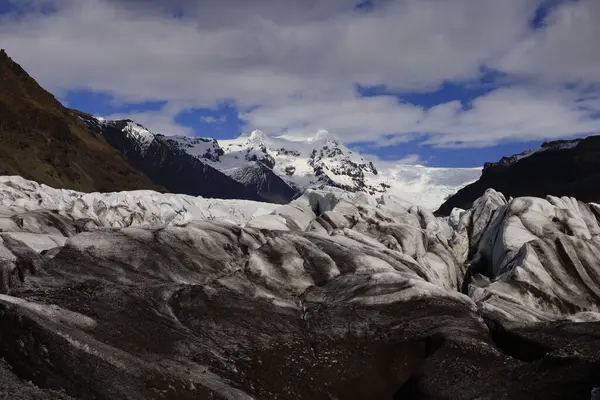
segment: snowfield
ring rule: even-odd
[[[152,398],[296,398],[300,399],[429,398],[587,398],[595,384],[600,353],[597,323],[600,319],[600,206],[562,197],[508,199],[490,189],[468,210],[455,210],[449,218],[436,218],[428,209],[384,192],[377,196],[335,188],[309,189],[299,198],[284,206],[242,201],[226,201],[141,191],[103,194],[57,190],[16,177],[0,178],[0,355],[9,367],[0,366],[0,387],[37,391],[34,398],[55,398],[50,390],[59,388],[75,398],[145,399]],[[39,387],[33,389],[23,381],[30,380]]]

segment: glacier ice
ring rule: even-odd
[[[169,234],[191,246],[198,239],[203,243],[196,258],[227,259],[222,248],[236,248],[240,243],[220,239],[231,235],[231,230],[240,230],[261,238],[259,247],[271,243],[272,253],[286,253],[287,244],[309,240],[334,259],[341,249],[353,254],[360,248],[360,255],[343,257],[344,266],[355,271],[379,271],[382,267],[390,273],[410,274],[406,278],[433,284],[449,292],[464,292],[483,311],[511,321],[543,321],[567,318],[578,313],[597,313],[600,299],[600,226],[598,220],[600,205],[582,203],[573,198],[549,196],[545,199],[523,197],[510,200],[490,189],[468,210],[455,210],[449,218],[436,218],[428,210],[387,194],[379,198],[332,188],[321,190],[310,189],[290,204],[281,206],[247,201],[207,199],[145,191],[88,194],[55,189],[16,177],[0,177],[0,206],[4,215],[0,236],[4,242],[2,259],[14,264],[17,260],[7,243],[21,243],[37,254],[56,248],[95,254],[101,260],[108,250],[111,261],[121,257],[113,252],[124,253],[133,270],[139,271],[155,264],[154,270],[161,271],[162,258],[146,249],[136,256],[142,238],[152,241]],[[168,271],[168,278],[180,282],[196,282],[192,272]],[[276,245],[261,235],[277,232],[287,238]],[[287,261],[274,270],[272,266],[256,269],[271,272],[297,261]],[[156,236],[148,232],[161,228],[166,233]],[[221,261],[218,268],[225,268],[230,262]]]
[[[16,176],[0,176],[0,208],[11,210],[7,213],[23,213],[29,211],[51,211],[75,220],[86,220],[99,227],[117,228],[130,226],[147,227],[156,227],[170,225],[182,225],[194,220],[202,219],[219,220],[237,224],[243,223],[257,216],[268,214],[275,209],[278,205],[241,200],[233,200],[213,199],[183,195],[163,194],[152,191],[137,191],[110,193],[84,193],[61,189],[56,189]]]
[[[600,206],[565,197],[509,199],[490,189],[468,210],[455,210],[449,218],[437,218],[426,208],[386,193],[378,197],[335,189],[311,189],[289,204],[281,206],[244,201],[226,201],[141,191],[104,194],[87,194],[54,189],[15,177],[1,177],[0,182],[0,280],[3,293],[0,297],[0,355],[39,385],[65,388],[75,397],[154,398],[156,394],[197,398],[284,398],[364,398],[373,394],[384,399],[409,391],[458,398],[535,398],[534,390],[563,395],[553,384],[565,379],[582,380],[581,392],[592,389],[588,367],[600,359],[591,330],[600,319]],[[575,354],[577,366],[557,364],[566,354]],[[111,385],[88,379],[91,368]],[[514,388],[504,385],[509,376],[517,383]],[[536,365],[521,360],[539,359]]]

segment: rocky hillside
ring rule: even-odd
[[[0,394],[18,394],[20,399],[351,399],[588,399],[600,380],[600,258],[600,211],[597,205],[580,202],[573,198],[517,198],[510,200],[490,189],[467,211],[442,219],[387,194],[376,200],[363,194],[337,190],[310,190],[292,203],[254,214],[237,211],[257,206],[243,202],[220,204],[183,196],[145,192],[104,195],[57,191],[17,178],[0,178],[0,261]],[[237,214],[231,221],[221,218],[227,213]]]
[[[508,197],[529,196],[544,197],[548,195],[565,196],[573,196],[584,201],[600,201],[600,136],[591,136],[584,139],[564,140],[545,143],[539,149],[504,158],[495,163],[486,163],[481,176],[479,180],[463,188],[445,202],[435,214],[442,215],[449,215],[453,208],[470,208],[474,201],[481,196],[489,188],[493,188]]]
[[[18,175],[60,188],[68,188],[86,191],[107,191],[141,189],[160,189],[159,185],[153,184],[149,178],[128,164],[118,152],[104,141],[103,137],[90,132],[82,121],[68,109],[64,107],[49,93],[45,90],[3,51],[0,51],[0,175]]]

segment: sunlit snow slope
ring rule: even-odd
[[[294,140],[283,137],[270,137],[260,131],[256,130],[249,134],[245,134],[235,139],[217,141],[219,147],[223,150],[223,154],[213,148],[216,143],[195,138],[177,137],[171,138],[181,143],[182,149],[206,162],[230,176],[235,177],[235,172],[251,163],[261,163],[270,168],[287,183],[299,192],[312,188],[335,187],[354,192],[362,192],[372,195],[389,193],[418,204],[429,209],[435,209],[448,197],[467,184],[476,180],[481,175],[481,168],[432,168],[415,165],[384,163],[378,165],[366,159],[358,153],[349,149],[337,138],[325,131],[318,132],[315,136],[300,140]]]

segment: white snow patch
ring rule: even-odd
[[[143,156],[147,152],[148,148],[155,138],[155,134],[151,132],[147,129],[140,125],[133,122],[128,122],[126,126],[123,130],[123,132],[130,136],[137,142],[140,147]]]

